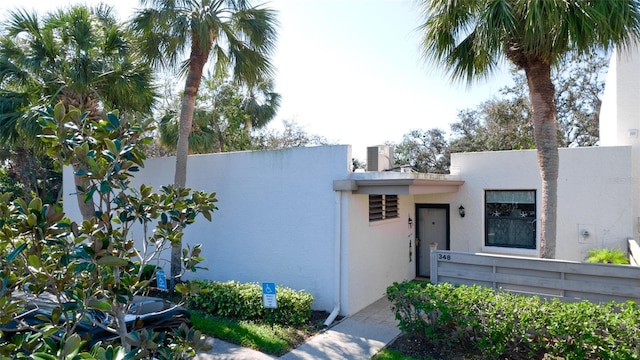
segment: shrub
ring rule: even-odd
[[[454,346],[491,358],[520,358],[541,359],[545,356],[556,356],[568,359],[640,359],[640,310],[634,302],[620,304],[614,303],[596,304],[585,301],[572,303],[518,295],[476,286],[456,286],[446,283],[435,285],[428,283],[403,282],[394,284],[387,289],[387,295],[390,300],[401,330],[410,335],[426,338],[443,352]]]
[[[262,288],[259,283],[242,283],[234,281],[225,282],[197,281],[192,282],[200,287],[200,292],[188,300],[187,307],[196,310],[201,310],[213,315],[243,320],[250,320],[265,321],[287,325],[298,325],[306,323],[311,317],[311,305],[314,296],[304,291],[297,291],[286,287],[278,286],[276,290],[277,310],[263,307]]]
[[[595,263],[618,264],[628,264],[630,263],[629,259],[627,255],[623,250],[619,249],[609,249],[603,248],[601,249],[592,249],[588,250],[589,257],[585,260],[588,262]]]
[[[138,147],[148,141],[145,128],[115,113],[108,113],[97,120],[73,107],[59,103],[41,114],[38,122],[42,128],[41,141],[56,164],[72,166],[82,204],[92,206],[91,213],[79,224],[66,217],[59,204],[48,204],[34,196],[30,201],[7,194],[0,194],[0,328],[20,326],[20,331],[15,334],[0,331],[0,359],[32,356],[39,359],[106,358],[183,358],[207,347],[203,334],[186,327],[154,333],[151,329],[133,329],[128,320],[127,312],[136,296],[148,294],[155,264],[160,263],[162,250],[170,250],[183,236],[183,229],[202,215],[208,220],[215,209],[215,194],[164,186],[157,193],[149,186],[132,187],[131,179],[143,164],[145,156]],[[96,324],[118,336],[116,340],[92,345],[80,336],[91,336],[94,330],[83,329],[89,313],[99,309],[109,315]],[[41,324],[34,326],[29,320],[19,318],[25,311],[25,296],[36,298],[42,296],[50,301],[49,310],[35,316]],[[184,268],[193,271],[201,260],[199,244],[183,250]],[[176,286],[176,290],[186,296],[191,289],[183,286]],[[133,231],[135,223],[139,230]]]

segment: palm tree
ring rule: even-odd
[[[633,44],[640,34],[640,4],[635,0],[602,1],[598,0],[543,0],[537,1],[491,0],[452,1],[448,0],[424,0],[420,3],[425,19],[419,30],[423,32],[422,48],[427,59],[449,71],[452,80],[472,82],[485,77],[493,72],[501,60],[506,59],[525,72],[529,90],[534,128],[534,135],[542,181],[542,208],[540,253],[543,258],[554,258],[556,245],[557,196],[557,181],[559,168],[556,111],[551,73],[552,67],[570,53],[584,53],[597,48],[608,49],[614,46],[625,48]]]
[[[272,72],[272,66],[269,57],[275,45],[276,31],[275,11],[265,8],[252,6],[248,0],[140,0],[141,6],[148,6],[136,14],[132,22],[132,27],[139,35],[140,42],[139,50],[155,65],[176,66],[181,57],[186,58],[181,64],[181,73],[186,77],[180,112],[178,142],[176,152],[175,186],[184,188],[186,184],[186,175],[189,140],[196,99],[205,66],[209,61],[214,62],[217,74],[225,73],[231,66],[233,79],[252,85],[260,79],[269,78]],[[181,272],[180,252],[181,244],[177,243],[172,249],[171,268],[172,284]]]
[[[9,19],[3,27],[0,39],[0,137],[5,143],[38,147],[37,137],[40,129],[36,120],[39,115],[36,109],[62,102],[68,110],[72,105],[90,116],[97,119],[106,110],[117,108],[126,112],[149,112],[155,99],[151,67],[134,56],[129,46],[130,42],[129,34],[118,22],[111,7],[103,6],[92,8],[77,6],[53,11],[40,20],[37,13],[30,13],[24,10],[17,10],[10,13]],[[79,192],[78,197],[81,214],[85,219],[95,215],[92,198],[85,200],[86,184],[76,177],[76,186],[85,189]]]
[[[245,90],[247,90],[243,100],[242,107],[243,111],[249,116],[244,128],[248,136],[253,128],[262,129],[275,117],[280,106],[281,96],[274,91],[274,84],[272,79],[260,81]]]

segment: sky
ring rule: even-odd
[[[420,13],[415,0],[272,0],[265,5],[277,10],[279,23],[277,48],[273,60],[276,70],[276,90],[283,97],[278,115],[269,126],[281,130],[283,120],[293,120],[309,133],[323,136],[332,142],[352,145],[354,157],[366,161],[366,147],[378,145],[388,142],[399,143],[409,130],[439,128],[448,132],[450,124],[457,121],[457,115],[460,110],[472,108],[496,95],[500,88],[511,84],[511,77],[506,66],[486,81],[468,86],[464,84],[452,84],[442,69],[435,69],[424,62],[420,53]],[[94,5],[101,1],[95,0],[76,1],[72,0],[1,0],[0,13],[6,15],[8,10],[23,7],[43,13],[56,8],[78,3]],[[137,0],[107,0],[125,21],[138,6]]]

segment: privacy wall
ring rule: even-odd
[[[185,242],[189,244],[202,243],[207,270],[199,271],[190,277],[220,281],[235,280],[242,282],[273,282],[312,293],[315,298],[313,308],[330,311],[335,304],[336,274],[334,263],[336,253],[337,219],[340,204],[332,187],[332,180],[346,178],[351,171],[351,150],[349,146],[325,146],[272,151],[226,153],[190,156],[188,162],[187,186],[193,189],[217,193],[219,211],[214,212],[211,224],[203,218],[186,228]],[[134,186],[143,183],[157,188],[173,182],[175,157],[147,159],[145,166],[134,179]],[[80,219],[75,196],[70,195],[74,192],[71,169],[67,168],[64,175],[65,210],[72,219]],[[169,254],[165,254],[167,271],[169,267]]]

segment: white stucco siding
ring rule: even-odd
[[[314,309],[331,310],[334,304],[334,246],[337,232],[337,204],[332,185],[334,179],[345,178],[350,172],[351,146],[325,146],[275,151],[227,153],[189,156],[187,186],[194,189],[217,193],[218,207],[211,223],[201,217],[192,225],[185,229],[185,244],[202,243],[207,271],[200,271],[188,277],[223,281],[234,280],[245,282],[274,282],[296,289],[304,289],[314,295]],[[152,185],[156,188],[173,182],[175,158],[147,159],[144,169],[135,177],[135,182]],[[65,210],[77,216],[76,200],[68,195],[71,191],[65,187]]]
[[[343,246],[343,255],[346,260],[344,265],[346,273],[344,277],[342,304],[343,314],[353,314],[374,301],[385,295],[387,287],[393,283],[413,279],[415,275],[415,250],[410,263],[409,250],[409,240],[413,241],[415,226],[415,204],[412,196],[399,196],[399,217],[391,219],[372,222],[368,221],[369,206],[368,195],[351,194],[348,198],[348,224],[347,239]],[[410,216],[414,223],[410,229],[408,222]]]
[[[601,247],[625,249],[625,240],[632,236],[632,200],[631,147],[618,147],[601,147],[560,149],[560,168],[558,182],[558,199],[557,258],[578,261],[584,260],[588,249]],[[535,150],[497,152],[452,154],[452,163],[465,181],[458,194],[457,201],[464,205],[468,215],[451,226],[452,249],[474,252],[493,252],[537,256],[538,250],[524,250],[484,246],[484,190],[497,190],[530,189],[536,190],[538,220],[541,214],[541,183]],[[587,230],[592,234],[587,240],[580,236],[580,230]],[[537,244],[539,248],[540,222],[536,224]],[[466,244],[468,249],[459,248]]]

